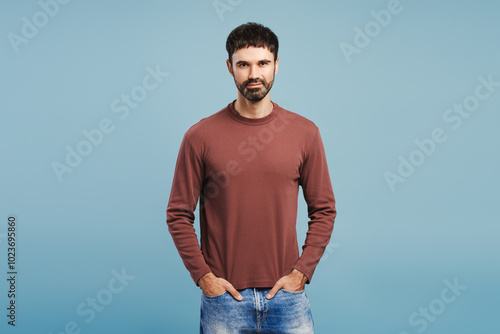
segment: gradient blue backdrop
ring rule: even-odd
[[[500,82],[499,1],[457,1],[401,0],[398,13],[378,31],[371,11],[387,10],[389,1],[280,1],[220,0],[226,10],[219,16],[212,0],[194,1],[70,1],[44,16],[39,1],[0,1],[1,203],[0,214],[0,332],[5,333],[61,333],[72,320],[83,333],[198,333],[200,293],[184,267],[167,230],[165,214],[177,152],[184,132],[194,123],[224,107],[237,96],[234,83],[226,68],[225,39],[233,27],[252,20],[269,26],[280,38],[280,68],[271,93],[273,101],[314,121],[319,126],[326,150],[339,212],[332,239],[308,289],[317,333],[360,334],[441,333],[499,333],[500,259],[498,204],[499,198],[500,86],[456,129],[442,118],[448,109],[474,93],[481,76]],[[13,213],[18,221],[17,327],[7,326],[6,235],[7,217]],[[97,128],[103,119],[109,119],[115,127],[60,183],[52,166],[54,161],[65,163],[66,145],[74,148],[85,138],[81,131]],[[384,175],[387,171],[397,173],[400,155],[406,159],[418,148],[414,141],[429,138],[434,128],[441,128],[446,136],[403,183],[397,183],[392,191]],[[148,67],[170,73],[124,118],[112,111],[112,103],[141,84]],[[134,277],[91,319],[76,312],[79,305],[96,296],[104,298],[114,270]],[[364,31],[366,24],[373,29],[370,43],[347,59],[341,49],[342,42],[354,45],[358,27]],[[16,48],[11,41],[13,34],[21,35],[26,21],[39,23],[38,31]],[[464,286],[452,303],[439,302],[447,280]],[[301,197],[297,226],[299,242],[303,242],[307,226],[306,206]],[[434,311],[432,321],[418,314],[430,306]]]

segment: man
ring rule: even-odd
[[[317,126],[305,118],[282,108],[270,99],[270,92],[279,63],[277,37],[270,29],[256,23],[248,23],[235,28],[227,38],[226,47],[228,54],[227,67],[235,82],[238,92],[237,99],[218,112],[201,120],[186,132],[179,151],[167,212],[167,225],[180,255],[194,282],[202,289],[200,333],[313,333],[313,322],[308,299],[305,293],[305,284],[310,283],[315,268],[329,242],[336,215],[335,202],[322,141]],[[296,233],[297,201],[299,184],[302,188],[310,220],[305,242],[300,258]],[[198,198],[200,202],[201,249],[193,226]]]

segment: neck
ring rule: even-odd
[[[267,94],[261,101],[255,102],[250,101],[245,98],[238,92],[238,97],[234,105],[235,109],[241,116],[254,119],[265,117],[271,113],[273,109],[273,105],[270,99],[270,94]]]

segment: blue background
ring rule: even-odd
[[[500,82],[499,1],[455,1],[403,0],[387,25],[371,32],[370,44],[346,58],[340,43],[355,45],[356,26],[363,30],[375,18],[369,13],[388,9],[388,1],[232,1],[219,16],[212,1],[70,1],[44,22],[38,1],[0,1],[1,32],[0,49],[1,144],[0,283],[1,333],[60,333],[71,320],[85,333],[198,333],[201,290],[194,285],[174,246],[164,220],[177,152],[184,132],[197,121],[217,111],[237,97],[234,83],[226,68],[225,40],[232,28],[253,20],[270,27],[280,38],[280,66],[271,95],[273,101],[316,122],[324,140],[339,214],[331,241],[308,290],[317,333],[499,333],[500,259],[498,214],[499,158],[500,86],[456,129],[442,118],[446,111],[475,93],[480,77]],[[16,215],[18,223],[17,327],[7,326],[6,232],[8,215]],[[114,127],[71,172],[63,174],[61,183],[53,169],[53,162],[65,163],[67,145],[74,149],[85,138],[81,131],[94,129],[107,117]],[[384,173],[398,173],[399,155],[406,159],[418,148],[414,141],[428,139],[435,128],[441,128],[446,136],[414,171],[391,189]],[[148,67],[170,73],[122,120],[110,104],[142,83]],[[91,321],[77,313],[78,305],[105,292],[115,270],[133,277]],[[14,48],[8,36],[22,35],[23,17],[32,22],[35,16],[42,25],[34,36]],[[446,279],[463,287],[452,303],[439,302]],[[306,206],[301,197],[297,228],[301,245],[307,228]],[[435,311],[432,322],[419,314],[411,323],[410,315],[430,306]]]

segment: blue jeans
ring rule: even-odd
[[[243,298],[242,302],[238,301],[227,291],[217,296],[206,296],[202,291],[201,304],[200,327],[200,334],[249,334],[256,333],[289,334],[310,334],[314,333],[312,317],[309,300],[304,290],[296,292],[280,289],[272,299],[268,300],[264,298],[271,288],[247,288],[239,291]]]

